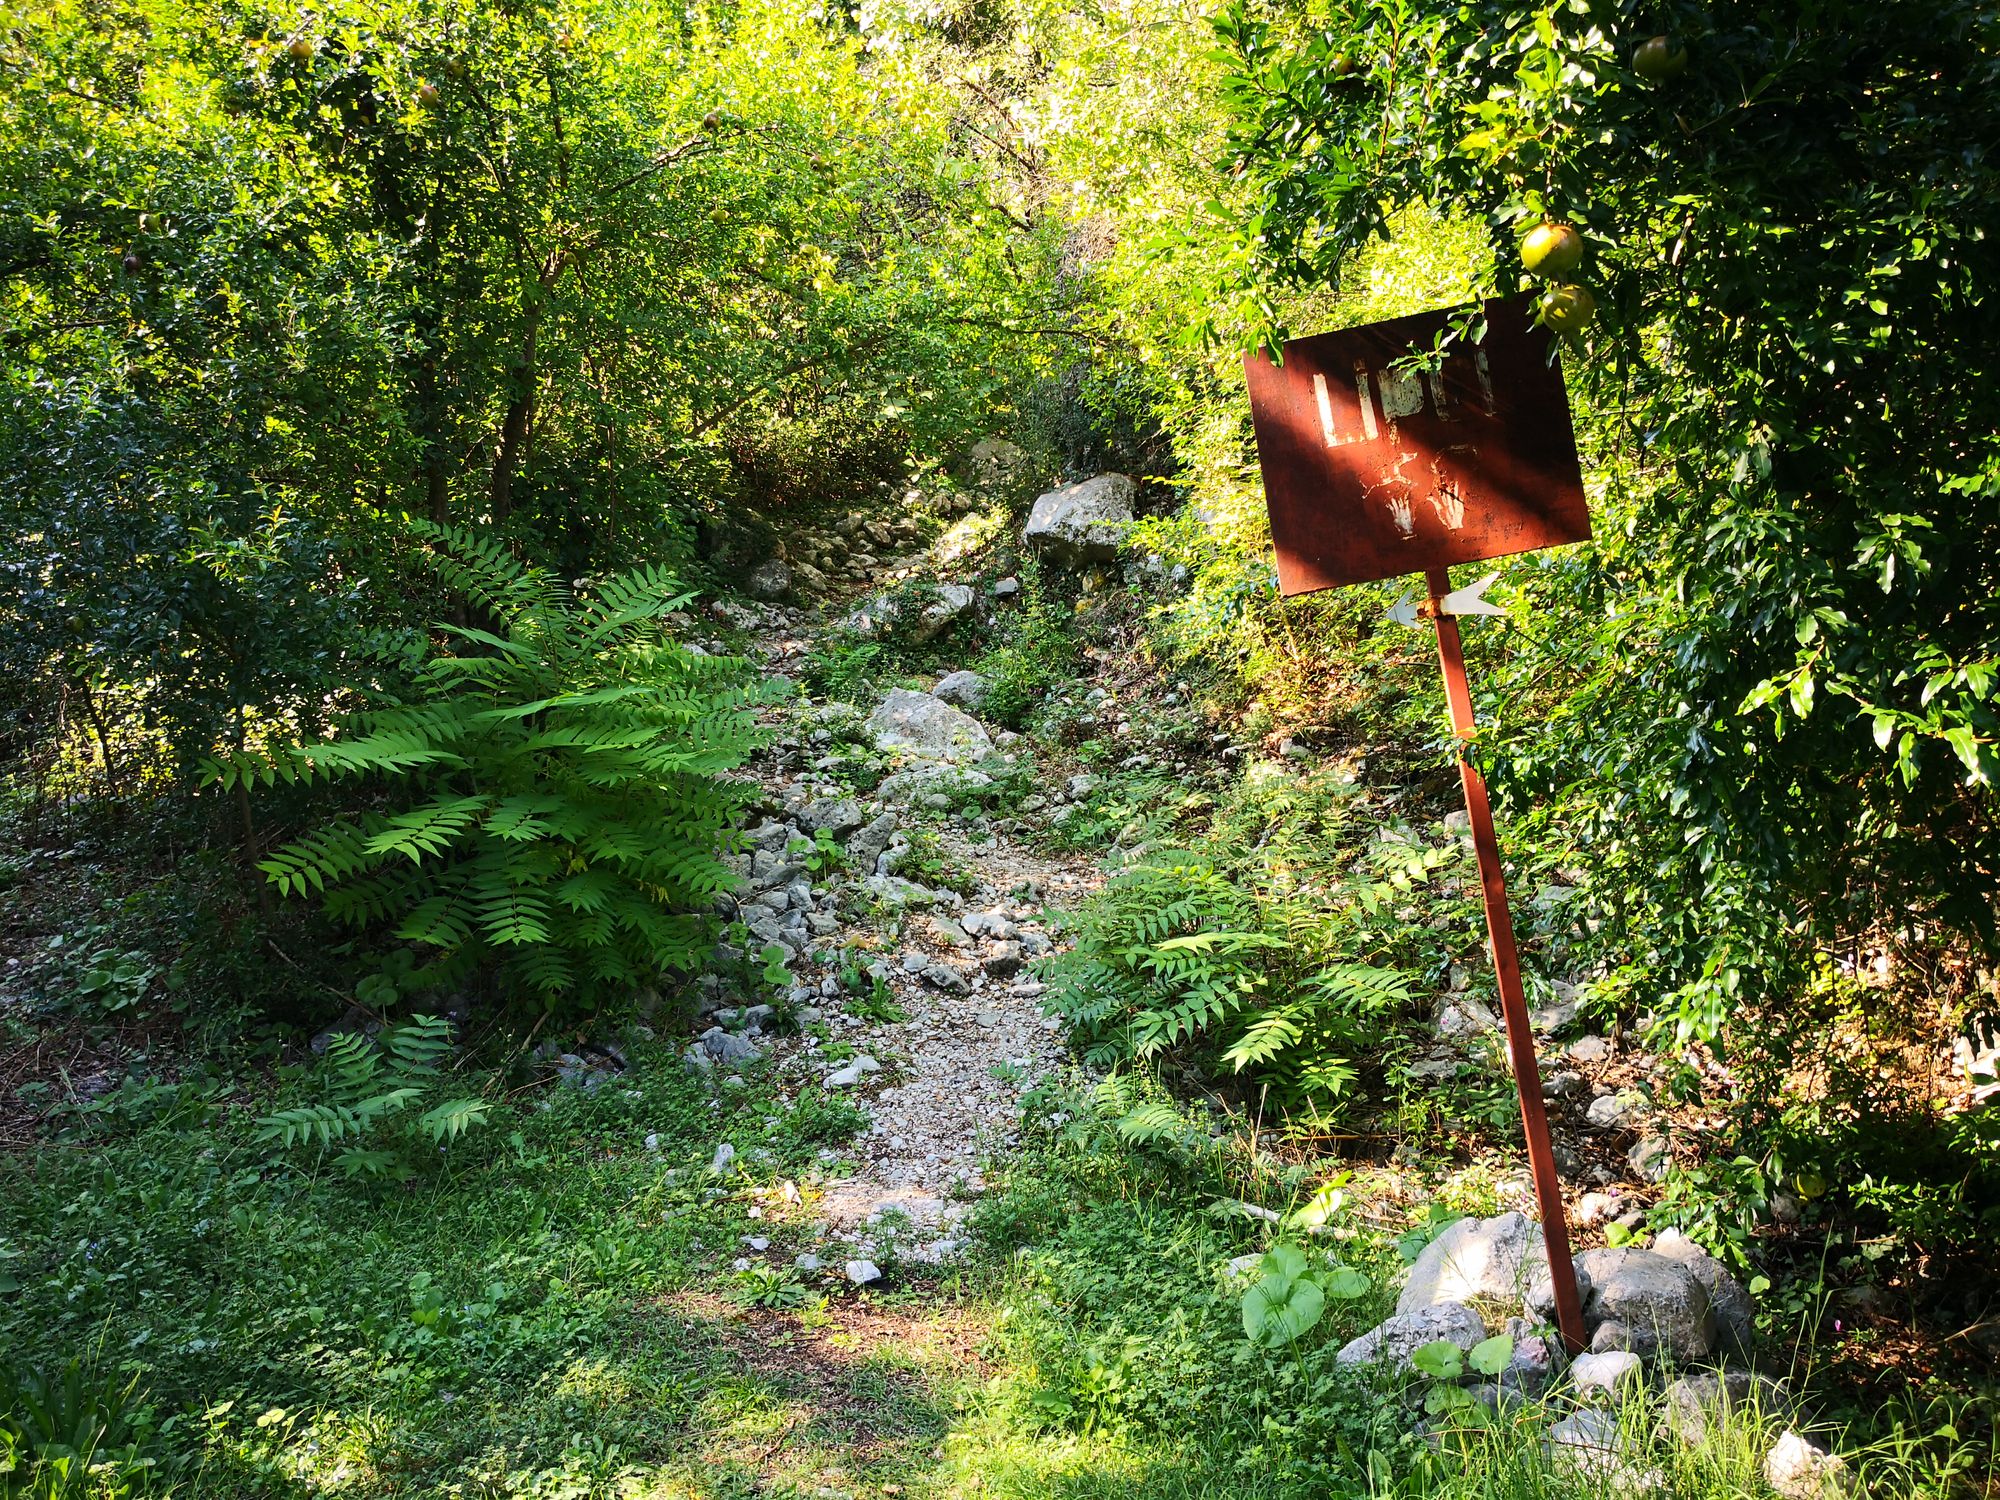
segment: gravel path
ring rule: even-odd
[[[1050,915],[1073,906],[1102,880],[1091,860],[1051,856],[956,819],[924,821],[961,891],[894,883],[907,904],[859,899],[871,871],[859,869],[815,886],[806,918],[810,941],[793,966],[810,1025],[800,1034],[759,1039],[784,1092],[793,1099],[815,1091],[846,1094],[867,1109],[870,1126],[829,1158],[827,1177],[804,1193],[813,1236],[828,1262],[875,1259],[890,1249],[905,1261],[939,1261],[961,1248],[963,1216],[984,1185],[981,1165],[1016,1141],[1022,1095],[1061,1070],[1068,1058],[1057,1022],[1041,1011],[1042,987],[1026,967],[1060,941]],[[764,824],[774,849],[807,831],[813,805],[855,794],[783,742],[752,767],[786,836]],[[813,630],[796,616],[767,618],[753,645],[772,672],[792,671],[811,646]],[[869,823],[889,812],[902,830],[918,820],[908,809],[858,797],[859,811]],[[886,997],[853,984],[857,969],[886,986]],[[791,731],[810,725],[810,712],[793,708],[783,721]]]

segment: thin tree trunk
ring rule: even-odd
[[[501,527],[509,519],[512,507],[512,484],[532,421],[537,381],[536,350],[539,309],[530,314],[515,380],[515,390],[504,417],[490,485],[490,507],[494,524]]]

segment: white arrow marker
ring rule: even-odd
[[[1451,616],[1482,615],[1504,616],[1507,611],[1482,597],[1485,590],[1497,580],[1497,571],[1467,587],[1448,594],[1441,600],[1440,613]]]
[[[1418,623],[1416,596],[1405,593],[1387,612],[1387,619],[1394,623],[1413,626]]]

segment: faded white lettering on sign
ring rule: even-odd
[[[1391,422],[1424,410],[1425,402],[1424,384],[1421,375],[1413,372],[1401,372],[1391,369],[1383,372],[1381,379],[1381,397],[1384,417]]]
[[[1328,449],[1378,439],[1386,426],[1393,438],[1396,423],[1430,409],[1443,420],[1459,421],[1467,390],[1463,380],[1455,388],[1448,376],[1452,360],[1469,360],[1479,393],[1478,399],[1487,415],[1494,413],[1494,392],[1487,352],[1481,347],[1448,355],[1436,368],[1400,370],[1390,366],[1373,373],[1364,360],[1354,361],[1354,384],[1360,422],[1359,431],[1343,424],[1344,415],[1336,406],[1333,390],[1324,374],[1314,373],[1312,385],[1323,440]]]

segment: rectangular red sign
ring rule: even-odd
[[[1591,533],[1567,397],[1547,331],[1534,326],[1523,303],[1495,298],[1484,303],[1485,336],[1453,341],[1441,362],[1422,357],[1467,309],[1437,311],[1286,342],[1281,367],[1260,353],[1245,358],[1255,433],[1283,594],[1300,594],[1588,539]]]

